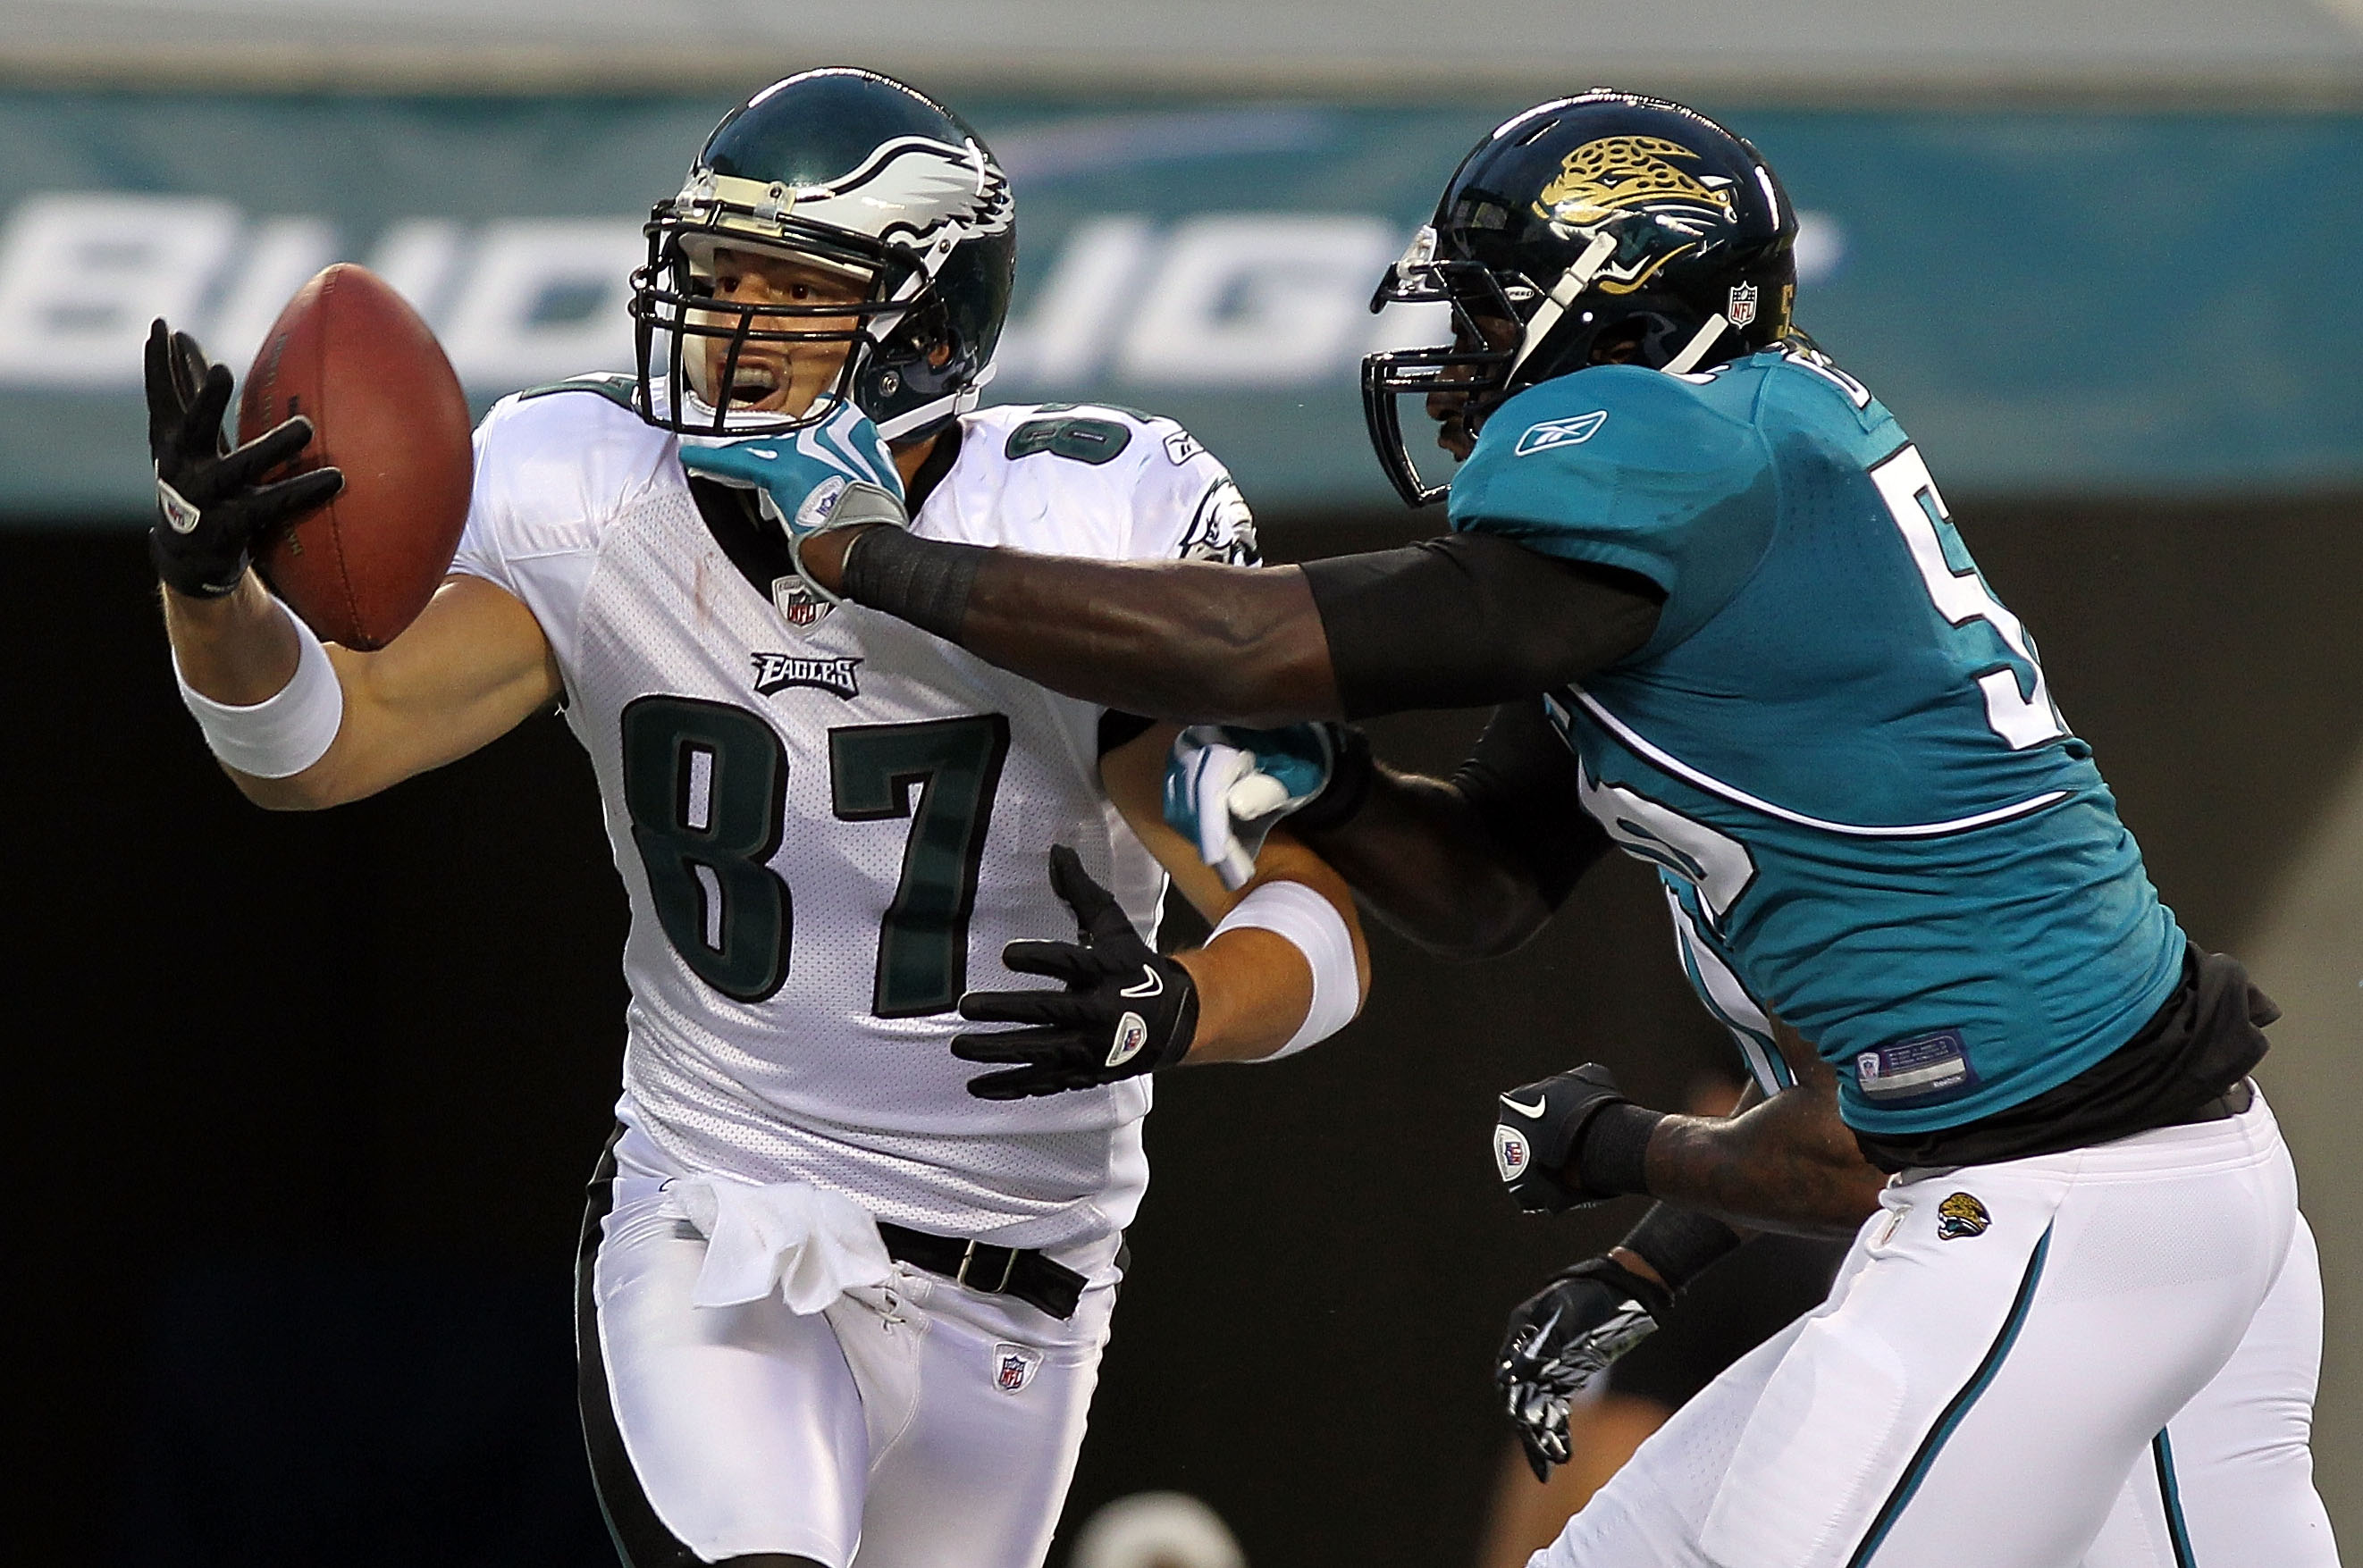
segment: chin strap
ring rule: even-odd
[[[1692,370],[1719,339],[1729,325],[1725,315],[1719,313],[1710,316],[1684,348],[1660,369],[1666,373],[1679,375]]]
[[[1545,301],[1525,326],[1517,354],[1508,371],[1512,379],[1560,320],[1565,312],[1606,266],[1617,248],[1616,237],[1604,230],[1594,235],[1588,247],[1548,290]]]

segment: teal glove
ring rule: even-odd
[[[1193,726],[1182,732],[1171,749],[1163,786],[1163,814],[1168,824],[1192,841],[1204,862],[1216,869],[1227,888],[1236,890],[1252,878],[1255,860],[1270,828],[1321,793],[1329,781],[1337,758],[1337,725],[1305,723],[1268,731],[1220,725]]]
[[[804,569],[801,551],[804,541],[826,531],[875,523],[908,525],[901,479],[871,419],[849,403],[824,420],[784,436],[754,437],[709,445],[684,440],[679,456],[688,472],[727,485],[754,491],[761,514],[782,528],[799,578],[822,601],[834,603],[840,598],[814,580]]]

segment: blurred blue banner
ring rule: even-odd
[[[2363,395],[2345,369],[2363,348],[2351,275],[2363,215],[2363,116],[2327,114],[1885,113],[1782,110],[1728,115],[1773,160],[1803,211],[1801,322],[1899,414],[1955,494],[2307,491],[2363,483]],[[649,203],[671,192],[724,104],[685,97],[248,95],[22,91],[0,93],[0,517],[128,521],[147,506],[138,346],[156,314],[194,329],[218,357],[241,365],[288,294],[330,259],[360,259],[387,276],[427,315],[480,405],[508,390],[585,370],[629,366],[625,283]],[[960,105],[1008,165],[1020,199],[1019,301],[991,399],[1104,398],[1175,414],[1229,463],[1263,510],[1393,504],[1363,439],[1353,370],[1370,347],[1433,338],[1434,320],[1370,317],[1368,293],[1461,153],[1517,104],[1397,109],[1288,104],[1119,105],[982,99]]]

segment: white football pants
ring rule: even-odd
[[[1529,1568],[2333,1568],[2338,1560],[2307,1450],[2322,1333],[2320,1264],[2296,1205],[2294,1171],[2262,1096],[2243,1117],[2165,1129],[2069,1154],[1899,1177],[1857,1238],[1825,1305],[1736,1363],[1657,1432]]]
[[[1075,1464],[1115,1294],[1113,1286],[1088,1288],[1070,1320],[903,1264],[888,1287],[852,1292],[815,1316],[797,1316],[776,1297],[725,1309],[691,1305],[707,1242],[653,1179],[627,1176],[611,1183],[613,1200],[578,1280],[582,1414],[601,1503],[629,1568],[682,1568],[759,1552],[803,1556],[830,1568],[1037,1568],[1046,1554]]]

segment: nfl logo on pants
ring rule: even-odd
[[[1004,1393],[1015,1394],[1023,1390],[1030,1382],[1041,1364],[1042,1354],[1038,1351],[1004,1342],[995,1345],[993,1351],[993,1380],[995,1387]]]

